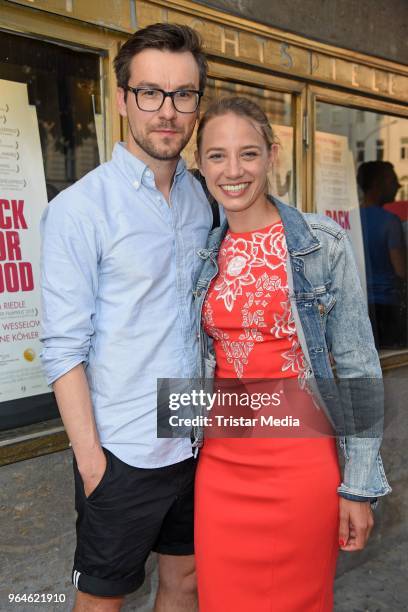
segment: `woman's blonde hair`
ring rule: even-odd
[[[257,125],[260,129],[268,150],[270,150],[275,142],[275,137],[272,128],[266,115],[259,105],[248,98],[239,96],[233,96],[235,97],[221,98],[212,102],[200,120],[198,126],[196,139],[198,152],[200,153],[200,149],[202,142],[203,132],[206,126],[211,119],[231,113],[244,118],[248,119]]]

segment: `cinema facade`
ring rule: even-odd
[[[66,449],[69,444],[58,416],[52,393],[46,386],[39,363],[40,305],[38,289],[39,245],[38,220],[48,200],[109,157],[115,141],[123,139],[126,128],[115,108],[115,82],[112,58],[131,32],[154,22],[176,22],[190,25],[202,35],[209,58],[209,84],[203,100],[204,109],[214,97],[235,94],[246,95],[260,104],[273,124],[278,145],[276,162],[270,181],[273,194],[304,211],[317,211],[332,217],[350,233],[363,285],[367,281],[356,172],[360,163],[375,160],[392,162],[400,184],[395,200],[399,211],[408,199],[408,68],[397,61],[326,43],[233,14],[224,10],[185,0],[157,1],[0,0],[0,420],[0,465]],[[383,370],[402,374],[408,363],[406,329],[398,345],[379,347]],[[187,162],[193,166],[193,141],[186,151]],[[401,308],[406,308],[406,295],[401,296]],[[406,232],[404,213],[399,215]]]

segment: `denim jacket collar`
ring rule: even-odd
[[[286,240],[288,251],[292,256],[303,255],[312,252],[321,247],[321,244],[302,214],[294,207],[288,205],[273,197],[267,197],[278,209],[285,231]]]

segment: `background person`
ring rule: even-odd
[[[197,272],[194,251],[205,245],[212,220],[211,210],[199,184],[187,171],[180,153],[190,139],[197,119],[199,102],[206,82],[206,63],[197,34],[185,25],[156,24],[138,31],[122,46],[115,60],[119,112],[128,122],[128,140],[115,146],[112,161],[102,165],[59,195],[46,210],[42,223],[43,363],[49,383],[53,385],[58,405],[74,452],[77,520],[77,542],[72,579],[78,591],[75,611],[119,611],[123,596],[142,586],[146,559],[152,550],[159,552],[159,587],[155,608],[156,612],[191,612],[197,609],[193,551],[193,490],[195,466],[190,439],[156,439],[156,383],[158,377],[187,378],[195,376],[198,354],[192,293]]]
[[[405,347],[407,342],[406,281],[406,249],[401,221],[397,215],[384,208],[387,203],[393,202],[400,185],[392,164],[384,161],[372,161],[360,164],[356,180],[364,196],[360,204],[360,213],[364,244],[369,312],[377,348],[388,348]]]
[[[208,256],[198,283],[197,312],[202,312],[202,371],[210,365],[212,347],[216,358],[215,377],[244,379],[264,378],[278,379],[303,378],[312,371],[317,380],[333,378],[328,351],[333,355],[339,377],[381,378],[381,371],[351,249],[344,231],[328,218],[300,212],[266,195],[267,175],[272,160],[273,134],[263,111],[251,101],[238,97],[216,101],[201,118],[197,135],[197,162],[212,195],[223,205],[228,221],[211,233],[207,249],[218,254],[218,265]],[[221,600],[223,612],[246,612],[251,609],[261,612],[327,612],[333,609],[333,585],[338,548],[350,552],[364,548],[373,525],[370,500],[391,491],[383,475],[378,439],[347,439],[347,457],[344,476],[341,480],[334,438],[206,439],[200,457],[196,480],[196,557],[200,612],[219,612]]]

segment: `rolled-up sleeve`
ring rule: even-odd
[[[41,358],[48,384],[51,384],[80,363],[87,362],[91,340],[94,331],[93,322],[95,311],[98,280],[98,261],[100,254],[96,224],[82,211],[77,200],[74,206],[70,206],[68,191],[59,196],[48,206],[41,220],[42,247],[41,252],[42,329],[41,340],[43,344]]]
[[[337,383],[339,390],[343,387],[342,406],[345,417],[345,436],[339,439],[345,456],[344,478],[337,491],[347,499],[359,501],[362,497],[365,501],[388,494],[391,490],[385,475],[379,451],[382,439],[384,414],[382,373],[356,265],[351,244],[344,232],[337,244],[332,259],[332,289],[337,301],[328,316],[327,327],[327,338],[336,366]]]

